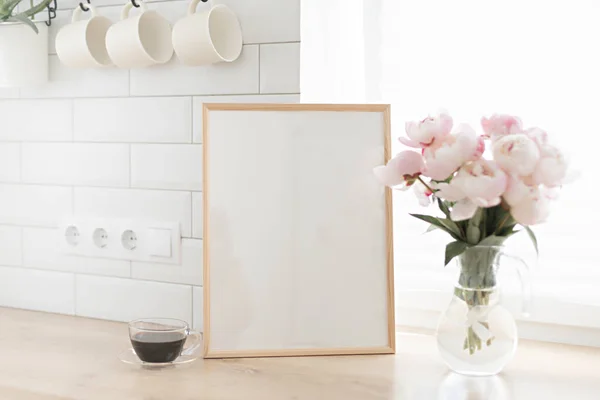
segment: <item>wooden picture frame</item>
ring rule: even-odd
[[[371,266],[385,281],[372,286],[382,289],[384,293],[380,294],[378,290],[373,290],[374,296],[382,296],[381,302],[386,303],[380,305],[384,309],[376,308],[382,317],[381,327],[377,326],[378,334],[365,333],[365,337],[377,336],[377,340],[364,340],[377,344],[342,346],[314,347],[307,345],[286,347],[285,344],[261,347],[225,349],[211,347],[213,340],[211,329],[213,325],[212,319],[225,319],[222,315],[227,313],[211,308],[212,302],[216,303],[223,295],[218,293],[219,287],[213,288],[217,283],[211,283],[211,277],[219,275],[214,271],[211,275],[211,269],[221,267],[211,265],[212,245],[216,247],[223,246],[221,238],[213,238],[217,233],[211,232],[211,219],[215,217],[211,213],[211,183],[215,186],[221,186],[211,181],[211,163],[215,163],[212,152],[217,150],[210,148],[214,140],[212,129],[227,129],[228,121],[236,121],[242,117],[270,118],[288,113],[292,119],[296,113],[305,113],[299,120],[304,121],[303,116],[306,115],[306,121],[315,116],[326,118],[343,121],[356,117],[376,121],[376,125],[381,131],[375,140],[376,135],[372,133],[365,134],[363,128],[361,135],[379,143],[375,143],[371,148],[363,150],[369,152],[370,160],[377,159],[376,165],[369,164],[369,168],[387,162],[391,157],[390,128],[390,105],[382,105],[284,104],[247,104],[205,103],[203,107],[202,133],[203,137],[203,230],[204,252],[203,256],[204,280],[203,294],[204,298],[203,312],[204,326],[204,358],[254,357],[271,357],[294,356],[329,355],[387,354],[395,353],[394,287],[394,274],[392,220],[392,204],[391,189],[380,186],[368,186],[373,190],[380,190],[377,195],[373,194],[373,198],[381,199],[381,215],[379,219],[386,226],[381,226],[381,238],[384,255],[375,252],[382,261]],[[239,290],[232,290],[229,294],[233,300],[238,296],[243,297]],[[237,331],[233,328],[229,330],[220,330],[222,336],[224,331],[235,335]],[[223,132],[219,132],[217,137],[219,141],[225,140]],[[222,121],[218,123],[225,128],[214,127],[214,120]],[[218,227],[220,230],[223,225],[228,225],[215,222],[213,228]],[[214,254],[226,254],[217,249]],[[238,310],[240,316],[244,317],[246,313]],[[367,327],[357,326],[357,329],[371,329]],[[370,169],[361,173],[372,174]],[[356,337],[356,343],[361,342],[361,338]],[[246,299],[240,299],[240,303],[246,303]],[[302,332],[305,327],[300,327],[298,332]],[[342,338],[344,334],[338,333],[338,337]],[[221,236],[230,237],[222,232]],[[381,152],[380,156],[373,154]],[[271,332],[265,328],[265,333]],[[235,161],[231,168],[235,168]],[[231,245],[231,249],[238,248]],[[222,265],[229,265],[225,261]],[[218,297],[211,298],[211,294]],[[351,334],[352,329],[346,331]],[[268,117],[264,112],[270,113]],[[339,279],[345,279],[341,275]],[[227,114],[218,114],[222,112]],[[272,325],[277,327],[281,325]]]

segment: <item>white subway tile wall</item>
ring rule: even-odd
[[[73,137],[72,122],[73,124],[72,100],[0,100],[0,118],[3,122],[0,132],[0,141],[28,142],[35,141],[51,142],[58,141],[71,141]]]
[[[161,283],[122,278],[105,277],[89,275],[76,275],[75,302],[75,313],[82,316],[127,322],[134,319],[159,317],[180,319],[192,323],[192,286],[165,283]]]
[[[0,143],[0,182],[8,183],[19,182],[21,178],[21,144],[15,143]]]
[[[192,226],[192,236],[195,238],[203,238],[203,196],[201,192],[197,192],[192,194],[192,219],[193,217]]]
[[[22,228],[10,226],[0,226],[0,265],[7,266],[19,266],[23,264],[22,239]]]
[[[31,185],[19,184],[0,184],[0,224],[5,224],[27,226],[45,226],[49,227],[56,226],[60,221],[62,216],[71,214],[73,208],[71,187]]]
[[[203,312],[197,312],[197,310],[203,310],[203,288],[195,286],[193,289],[193,308],[195,312],[193,318],[193,328],[199,331],[203,331]]]
[[[74,140],[84,142],[155,143],[191,143],[192,133],[192,99],[188,97],[140,97],[136,98],[84,99],[74,100]]]
[[[60,64],[53,41],[60,28],[70,22],[72,10],[80,1],[63,0],[50,29],[49,57],[50,81],[43,86],[0,90],[0,118],[3,122],[0,138],[0,306],[15,307],[122,321],[151,316],[172,317],[187,320],[197,329],[202,330],[203,240],[202,149],[202,106],[204,102],[299,103],[300,0],[214,0],[212,4],[225,4],[238,14],[244,35],[244,47],[241,57],[233,63],[199,67],[185,67],[175,57],[165,65],[142,69],[72,69]],[[179,222],[182,235],[182,261],[180,265],[146,263],[62,255],[59,243],[63,236],[58,226],[70,215]],[[186,14],[189,2],[185,0],[147,0],[149,9],[157,10],[173,23]],[[122,0],[94,0],[100,14],[117,22],[123,4]],[[199,3],[198,12],[208,10],[210,4]]]
[[[47,271],[10,267],[0,267],[0,306],[28,309],[65,314],[75,314],[75,274],[52,271]]]
[[[0,98],[4,99],[13,98],[19,98],[20,93],[19,88],[0,88]]]
[[[126,144],[105,144],[59,143],[23,143],[22,148],[22,182],[36,184],[77,185],[116,187],[128,187],[130,178],[130,147]]]
[[[286,44],[269,44],[260,46],[260,92],[265,94],[274,93],[291,93],[300,91],[300,47],[299,43],[291,43]]]
[[[149,188],[179,190],[202,191],[202,145],[196,144],[136,144],[131,146],[131,186],[138,188]]]

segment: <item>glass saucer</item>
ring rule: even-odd
[[[119,359],[123,362],[127,364],[133,365],[137,365],[141,366],[145,368],[159,368],[172,367],[180,365],[188,364],[198,359],[200,355],[198,351],[198,354],[182,355],[173,361],[172,362],[158,363],[151,363],[140,360],[133,349],[134,348],[130,348],[123,351],[119,354]]]

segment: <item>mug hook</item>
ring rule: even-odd
[[[137,0],[131,0],[132,5],[136,8],[138,8],[141,6],[135,1]]]
[[[85,12],[89,11],[89,7],[84,6],[80,1],[79,6],[83,12]],[[91,4],[90,1],[91,0],[87,0],[87,4]]]

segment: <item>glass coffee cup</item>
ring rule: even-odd
[[[175,319],[161,318],[153,318],[149,319],[139,319],[129,323],[129,334],[132,346],[134,351],[140,360],[147,363],[168,363],[173,362],[180,356],[192,355],[198,351],[202,341],[202,337],[201,333],[191,330],[187,322]]]

